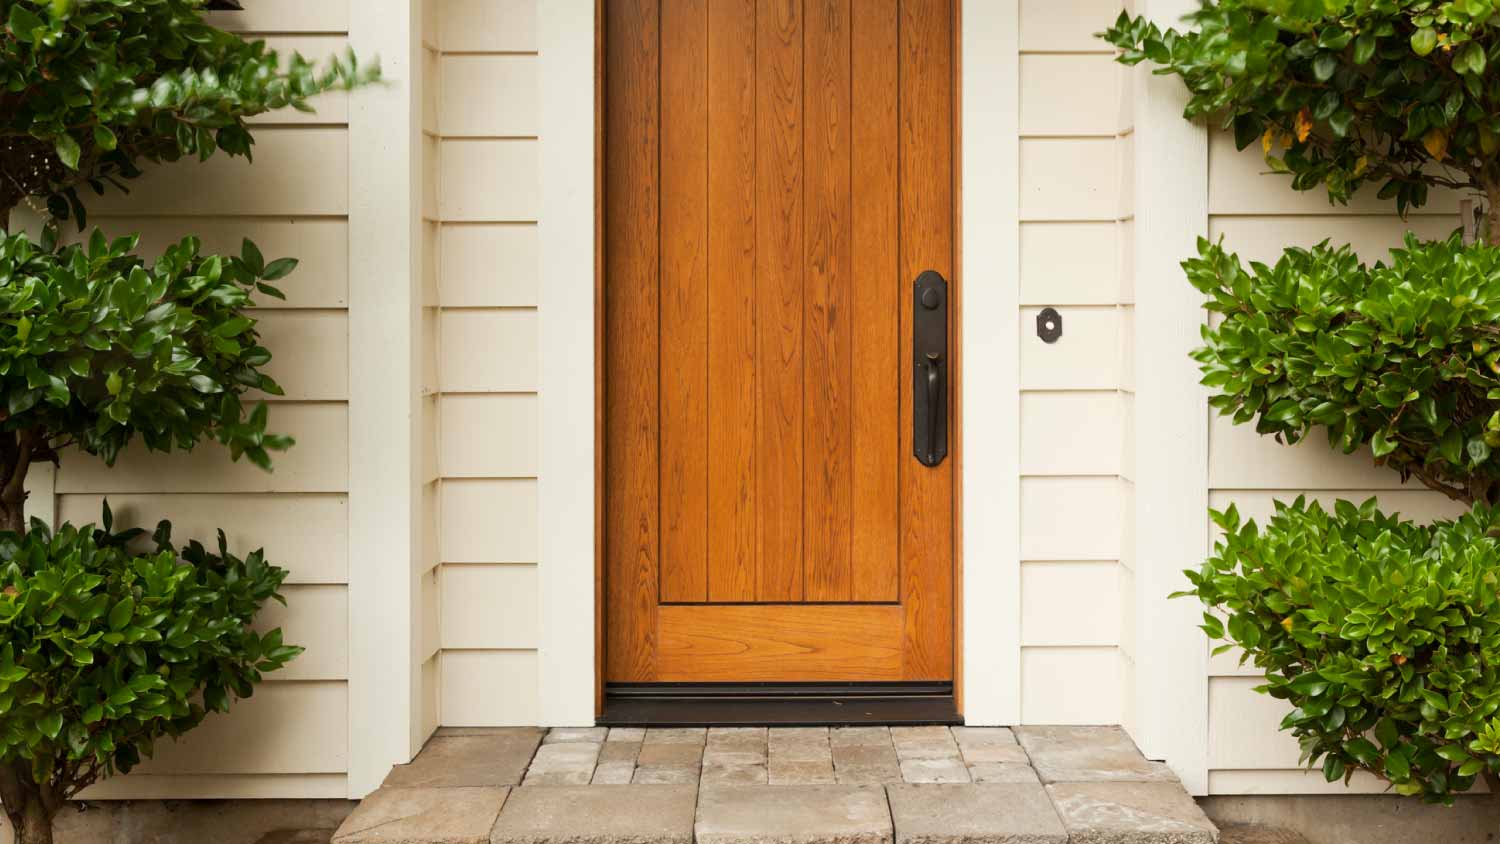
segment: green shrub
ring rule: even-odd
[[[1388,262],[1365,267],[1348,247],[1289,248],[1273,266],[1253,262],[1248,269],[1219,245],[1199,240],[1199,256],[1183,263],[1189,280],[1207,296],[1207,309],[1223,317],[1217,327],[1204,327],[1205,347],[1197,352],[1206,385],[1216,391],[1209,404],[1239,423],[1255,421],[1257,431],[1294,443],[1317,426],[1325,426],[1330,444],[1348,453],[1368,444],[1377,461],[1461,501],[1500,503],[1500,249],[1480,244],[1464,247],[1457,234],[1444,241],[1421,242],[1408,235],[1405,248],[1393,251]]]
[[[1280,504],[1265,528],[1241,520],[1234,507],[1212,515],[1224,535],[1201,570],[1187,573],[1195,594],[1207,607],[1203,628],[1210,636],[1244,648],[1246,658],[1266,673],[1264,691],[1294,707],[1281,724],[1298,738],[1306,763],[1320,766],[1329,781],[1349,778],[1361,767],[1387,779],[1397,792],[1447,804],[1482,775],[1495,787],[1500,778],[1500,583],[1500,512],[1482,504],[1461,518],[1424,527],[1378,512],[1374,498],[1359,506],[1340,500],[1331,514],[1299,497],[1292,505]]]
[[[279,668],[303,650],[283,644],[280,629],[259,635],[248,627],[264,603],[275,598],[288,572],[266,562],[260,550],[241,558],[230,553],[220,532],[217,553],[193,542],[178,550],[172,544],[170,523],[162,522],[141,554],[140,529],[115,533],[107,504],[100,528],[63,526],[54,533],[37,520],[25,536],[0,532],[0,760],[0,798],[9,808],[57,806],[100,778],[135,766],[162,736],[176,737],[197,725],[208,711],[227,711],[231,698],[249,697],[262,674]],[[27,800],[18,766],[40,785],[40,800]]]

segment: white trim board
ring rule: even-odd
[[[1180,571],[1200,565],[1208,550],[1208,406],[1190,353],[1199,343],[1199,328],[1205,317],[1200,298],[1184,283],[1179,262],[1195,252],[1195,240],[1208,232],[1208,139],[1205,127],[1182,119],[1186,93],[1177,77],[1154,75],[1147,65],[1134,68],[1135,140],[1135,205],[1134,241],[1135,325],[1134,476],[1136,521],[1133,558],[1136,568],[1135,741],[1149,758],[1166,760],[1192,794],[1206,794],[1208,734],[1208,644],[1198,627],[1200,608],[1194,600],[1168,600],[1166,595],[1188,586]],[[1150,0],[1143,11],[1165,28],[1197,8],[1194,0]]]
[[[960,331],[964,365],[962,502],[963,672],[964,715],[970,724],[1017,724],[1020,715],[1019,416],[1019,275],[1018,0],[961,0],[961,109],[963,322],[976,330]],[[541,622],[538,713],[545,725],[592,724],[594,696],[594,295],[594,0],[547,0],[538,10],[542,210],[539,225],[541,276],[539,288],[540,424],[539,510]]]

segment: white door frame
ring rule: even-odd
[[[963,712],[969,724],[1016,724],[1020,715],[1019,415],[1019,277],[1018,0],[955,0],[960,6],[962,221],[959,236],[963,302],[959,330],[963,363],[961,501],[962,662],[960,668]],[[541,176],[539,332],[540,375],[539,546],[540,635],[538,661],[538,711],[544,725],[593,724],[596,661],[595,614],[595,88],[596,0],[549,0],[538,5]]]

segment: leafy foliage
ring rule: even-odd
[[[1193,593],[1216,612],[1205,612],[1203,628],[1209,636],[1239,646],[1267,678],[1262,690],[1294,707],[1281,724],[1297,736],[1308,765],[1320,764],[1328,781],[1346,780],[1362,767],[1386,778],[1397,792],[1444,804],[1472,786],[1476,777],[1500,771],[1500,545],[1500,512],[1483,505],[1458,520],[1425,527],[1378,512],[1374,498],[1359,506],[1339,500],[1332,514],[1299,498],[1290,505],[1280,503],[1264,530],[1242,520],[1234,508],[1212,514],[1224,535],[1200,571],[1188,571]]]
[[[1122,51],[1121,60],[1129,65],[1147,61],[1158,66],[1157,72],[1178,75],[1190,92],[1185,117],[1209,117],[1233,133],[1240,149],[1261,142],[1270,168],[1290,176],[1292,187],[1303,191],[1323,185],[1332,201],[1344,202],[1365,182],[1380,184],[1379,196],[1394,199],[1399,212],[1425,203],[1431,186],[1471,187],[1500,197],[1500,75],[1485,71],[1500,60],[1500,2],[1494,0],[1209,0],[1187,19],[1188,31],[1162,30],[1143,17],[1122,16],[1103,36]]]
[[[290,446],[290,438],[266,432],[266,406],[262,401],[247,413],[240,399],[252,389],[278,396],[282,389],[263,371],[272,354],[259,344],[255,320],[243,312],[255,291],[281,299],[282,293],[270,284],[290,272],[297,262],[287,258],[267,264],[248,240],[240,257],[202,256],[197,238],[187,237],[151,264],[134,255],[136,237],[107,240],[97,229],[86,245],[59,246],[45,241],[39,248],[23,235],[0,236],[0,395],[6,400],[0,430],[16,433],[32,446],[32,456],[54,457],[56,448],[70,441],[112,463],[122,447],[138,434],[152,450],[188,449],[207,436],[269,469],[269,452]]]
[[[1456,234],[1445,241],[1423,243],[1408,235],[1405,248],[1392,251],[1389,263],[1364,266],[1347,246],[1288,249],[1272,267],[1253,262],[1248,269],[1219,245],[1199,240],[1199,256],[1183,263],[1189,279],[1207,298],[1207,309],[1224,317],[1216,327],[1204,327],[1205,346],[1196,353],[1207,386],[1217,391],[1209,403],[1239,424],[1255,420],[1257,431],[1296,443],[1315,426],[1326,426],[1330,444],[1348,453],[1368,444],[1377,461],[1460,500],[1493,502],[1500,487],[1500,248],[1478,244],[1465,247]]]
[[[287,107],[310,111],[308,99],[324,91],[356,87],[378,79],[378,67],[361,65],[351,52],[318,69],[297,54],[285,60],[262,41],[249,41],[209,25],[201,15],[205,0],[117,0],[81,2],[50,0],[0,0],[0,15],[8,34],[0,43],[0,159],[10,183],[0,187],[0,196],[13,198],[0,206],[7,209],[19,196],[41,195],[56,218],[78,217],[81,230],[85,213],[76,188],[85,184],[97,192],[140,174],[142,162],[174,161],[189,155],[205,160],[217,150],[249,157],[254,139],[245,122],[247,117]]]
[[[229,553],[221,531],[216,553],[193,541],[178,551],[171,543],[171,525],[163,521],[151,538],[154,551],[138,554],[129,549],[142,531],[112,532],[112,517],[106,504],[101,528],[63,526],[54,535],[38,520],[26,535],[0,534],[0,688],[0,761],[26,763],[36,783],[54,782],[66,798],[104,775],[128,771],[151,752],[155,739],[178,736],[200,723],[208,711],[227,712],[232,698],[248,698],[264,673],[279,669],[303,649],[283,644],[280,629],[259,634],[248,627],[265,602],[275,598],[288,572],[268,563],[260,550],[241,558]]]

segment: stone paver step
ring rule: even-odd
[[[441,730],[411,764],[395,767],[383,786],[357,808],[332,839],[338,844],[815,844],[1214,844],[1218,832],[1166,766],[1146,760],[1119,728],[850,728],[617,729],[612,728]]]

